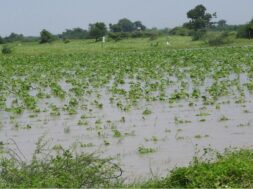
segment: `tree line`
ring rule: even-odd
[[[98,42],[103,36],[108,35],[113,39],[118,40],[122,38],[129,37],[134,37],[135,34],[137,38],[142,36],[147,29],[146,26],[143,25],[141,21],[137,21],[133,22],[126,18],[124,18],[119,20],[116,24],[109,24],[108,28],[105,23],[101,22],[97,22],[92,24],[89,24],[89,26],[88,30],[83,29],[78,27],[79,28],[68,29],[60,34],[54,35],[50,32],[48,30],[44,29],[40,32],[40,37],[27,37],[21,34],[12,33],[8,36],[3,38],[0,35],[0,44],[13,42],[18,41],[38,41],[41,43],[49,43],[57,39],[61,39],[65,41],[72,39],[94,39]],[[156,30],[154,29],[149,29],[148,31],[150,32]]]
[[[84,29],[78,28],[68,29],[60,34],[54,35],[45,29],[40,32],[40,37],[27,37],[20,34],[12,33],[8,36],[3,38],[0,35],[0,44],[13,42],[18,41],[38,41],[41,43],[49,43],[57,39],[61,39],[67,43],[69,40],[76,39],[95,39],[95,41],[100,41],[103,36],[107,36],[112,39],[116,41],[127,38],[144,37],[150,37],[150,39],[154,39],[160,35],[177,35],[192,36],[192,40],[198,40],[202,38],[206,35],[208,31],[231,32],[236,32],[237,37],[253,39],[253,18],[249,23],[240,25],[228,25],[226,20],[222,19],[217,22],[213,22],[212,20],[217,17],[217,13],[208,13],[206,8],[202,5],[198,5],[192,9],[188,11],[186,15],[189,21],[185,23],[181,26],[176,27],[172,29],[164,28],[166,29],[159,29],[155,28],[149,29],[139,21],[132,21],[126,18],[120,19],[117,23],[113,24],[109,24],[109,28],[105,23],[101,22],[97,22],[89,25],[88,31]],[[221,36],[225,36],[223,33]]]

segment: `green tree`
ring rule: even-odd
[[[185,26],[189,28],[189,29],[193,29],[195,31],[206,29],[209,27],[210,27],[214,24],[211,21],[213,17],[216,17],[216,13],[212,14],[206,12],[206,8],[202,5],[198,5],[193,9],[191,9],[191,10],[187,12],[187,18],[191,20],[187,23],[185,23]]]
[[[110,31],[113,32],[122,32],[122,30],[120,26],[121,25],[115,24],[109,24]]]
[[[4,40],[0,35],[0,44],[4,44]]]
[[[44,29],[40,32],[40,42],[41,44],[46,43],[50,43],[54,41],[55,39],[55,37],[48,31]]]
[[[132,22],[128,19],[126,18],[122,18],[124,19],[120,19],[118,22],[119,27],[120,27],[122,32],[130,32],[134,31],[134,26]]]
[[[146,29],[146,26],[143,25],[141,21],[137,21],[133,22],[130,20],[126,18],[125,18],[118,20],[118,23],[114,24],[110,24],[109,27],[111,32],[128,32],[143,31]]]
[[[146,28],[147,27],[143,25],[141,21],[136,21],[133,23],[133,27],[135,31],[144,31]]]
[[[88,31],[81,28],[75,28],[73,29],[68,29],[60,35],[61,38],[66,39],[84,39],[88,37]]]
[[[110,30],[113,32],[131,32],[139,30],[144,30],[145,28],[145,26],[139,21],[134,22],[134,23],[128,19],[127,18],[123,18],[118,21],[118,23],[112,25],[111,23],[110,26]]]
[[[227,26],[226,21],[227,20],[221,19],[223,20],[219,20],[217,23],[217,27],[220,28],[225,28]]]
[[[24,41],[22,40],[24,40],[24,36],[21,34],[12,33],[7,37],[5,37],[4,41],[7,42]]]
[[[237,34],[237,37],[244,38],[253,39],[253,18],[248,24],[241,26]]]
[[[107,30],[106,25],[102,22],[98,22],[94,24],[90,24],[89,27],[89,35],[91,38],[95,38],[96,42],[102,37],[106,35],[107,34]]]

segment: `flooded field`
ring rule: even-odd
[[[44,137],[56,151],[62,148],[72,147],[78,152],[95,152],[104,157],[112,156],[119,163],[124,171],[123,175],[126,180],[132,180],[154,175],[163,176],[176,166],[187,165],[198,150],[206,148],[210,148],[221,151],[229,147],[253,147],[253,141],[253,47],[236,47],[218,49],[214,48],[199,50],[133,51],[124,52],[116,51],[103,52],[99,55],[95,54],[80,54],[25,56],[7,57],[0,57],[0,70],[2,81],[0,85],[0,140],[7,151],[16,147],[11,138],[15,141],[26,158],[30,160],[40,137]]]

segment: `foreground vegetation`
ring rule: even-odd
[[[181,167],[173,169],[167,177],[163,178],[153,178],[143,183],[124,185],[121,176],[121,171],[119,167],[111,162],[109,159],[100,159],[92,154],[73,155],[73,152],[67,150],[63,150],[55,156],[44,155],[43,158],[34,156],[32,161],[30,163],[20,162],[17,158],[7,159],[1,159],[0,166],[0,187],[3,188],[7,187],[10,188],[43,188],[47,187],[54,188],[58,187],[62,188],[103,187],[131,188],[135,187],[142,188],[225,188],[229,187],[236,188],[251,188],[253,185],[253,151],[248,149],[241,150],[227,150],[224,154],[216,153],[212,153],[204,154],[208,159],[205,160],[195,157],[192,162],[188,167]]]
[[[144,184],[139,185],[145,188],[253,188],[253,150],[241,150],[233,151],[229,150],[222,154],[216,154],[216,160],[211,160],[205,161],[197,159],[194,159],[190,166],[186,167],[176,168],[172,170],[169,176],[162,179],[157,179],[151,180]]]
[[[105,187],[114,184],[113,182],[117,181],[116,179],[121,176],[121,169],[115,164],[111,163],[109,159],[102,159],[97,157],[93,154],[81,154],[77,155],[73,154],[70,150],[63,150],[55,156],[52,156],[48,154],[43,154],[42,157],[38,157],[34,156],[31,162],[27,163],[22,161],[16,157],[9,159],[0,159],[0,187],[3,188],[73,188],[79,188],[86,187],[84,188],[99,187]]]

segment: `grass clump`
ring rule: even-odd
[[[93,154],[85,154],[73,155],[73,151],[72,153],[71,150],[63,150],[55,156],[44,155],[43,157],[39,156],[34,156],[31,162],[28,163],[22,162],[17,158],[13,157],[8,159],[3,157],[0,162],[0,188],[69,188],[79,188],[83,187],[87,188],[94,187],[105,187],[113,183],[118,176],[116,175],[117,170],[121,172],[121,171],[115,164],[111,163],[110,159],[102,159],[97,157]]]
[[[148,109],[146,109],[143,111],[143,115],[148,115],[152,114],[152,111]]]

